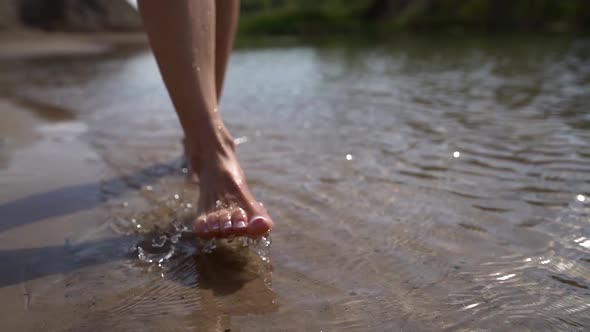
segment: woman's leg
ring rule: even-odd
[[[216,40],[215,45],[215,71],[217,98],[220,99],[227,67],[229,58],[232,50],[235,38],[239,15],[239,0],[215,0],[216,11],[215,15],[216,21],[216,27],[215,36]]]
[[[176,0],[172,1],[152,0],[140,0],[138,4],[150,42],[164,81],[184,130],[191,168],[196,172],[200,181],[199,215],[194,224],[195,233],[201,237],[223,237],[234,234],[255,237],[267,233],[273,226],[271,219],[259,203],[255,201],[248,188],[243,173],[236,156],[233,140],[223,123],[217,108],[218,104],[215,70],[216,13],[215,0]],[[227,61],[228,54],[222,61]]]
[[[235,38],[236,34],[237,25],[239,17],[239,0],[215,0],[215,83],[217,100],[220,100],[227,67]],[[194,183],[198,183],[198,176],[191,170],[190,178]],[[185,156],[189,156],[187,149],[186,139],[183,139],[183,144],[185,148]]]

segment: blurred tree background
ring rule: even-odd
[[[242,0],[242,18],[240,27],[243,32],[257,34],[345,34],[366,31],[380,32],[405,31],[438,31],[487,33],[506,32],[556,32],[573,31],[578,32],[590,30],[590,0],[357,0],[353,1],[339,0]]]
[[[242,15],[240,25],[241,33],[256,35],[301,35],[369,33],[386,34],[397,31],[456,32],[494,33],[505,32],[590,32],[590,0],[241,0]],[[141,22],[130,1],[122,0],[1,0],[0,5],[0,30],[26,28],[42,29],[48,31],[136,31],[141,29]]]

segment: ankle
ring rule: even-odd
[[[232,158],[235,153],[235,144],[232,136],[222,123],[218,125],[208,128],[204,128],[200,131],[196,131],[194,136],[186,134],[185,143],[189,161],[192,169],[198,173],[201,171],[205,163],[214,163],[219,162],[223,159]]]

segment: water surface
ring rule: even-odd
[[[265,203],[276,223],[269,254],[264,244],[224,243],[214,249],[182,234],[182,223],[193,214],[198,192],[184,180],[181,160],[180,131],[152,57],[147,50],[116,52],[111,55],[18,59],[0,61],[2,96],[31,109],[44,109],[43,114],[63,114],[46,108],[64,110],[85,127],[75,138],[88,144],[98,157],[91,164],[101,162],[110,171],[89,186],[97,200],[39,216],[21,213],[28,206],[4,203],[3,219],[23,219],[4,228],[29,227],[47,218],[62,219],[76,212],[99,208],[101,219],[69,236],[66,244],[36,249],[47,262],[37,273],[1,276],[5,288],[28,284],[25,316],[31,328],[41,326],[69,330],[293,330],[316,330],[583,331],[590,325],[590,41],[582,39],[518,39],[406,39],[379,43],[333,42],[273,44],[239,48],[233,55],[221,110],[233,135],[240,138],[239,154],[255,196]],[[17,148],[1,147],[0,180],[8,176],[5,170]],[[72,202],[89,195],[74,186]],[[21,256],[6,251],[2,254],[17,259]],[[56,229],[51,223],[43,223],[43,228]],[[46,318],[49,311],[59,318]]]

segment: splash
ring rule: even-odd
[[[235,237],[224,239],[214,239],[204,240],[195,238],[189,227],[183,224],[172,224],[172,230],[161,232],[154,232],[150,233],[141,241],[135,245],[132,249],[133,254],[142,262],[149,264],[156,264],[161,266],[176,256],[184,256],[205,255],[213,253],[220,246],[237,250],[241,248],[249,248],[266,264],[270,264],[270,247],[272,242],[270,235],[255,239],[244,237]]]

